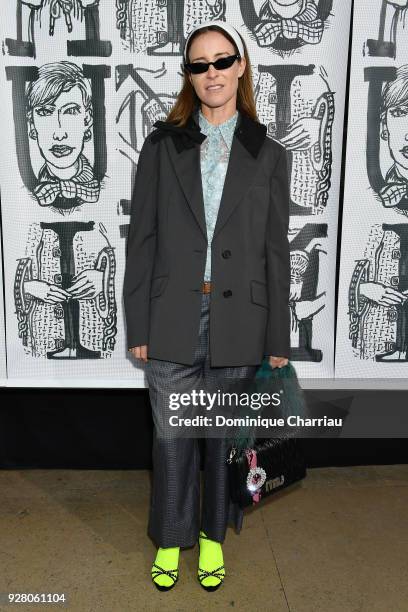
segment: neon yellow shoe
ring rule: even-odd
[[[200,549],[199,564],[197,577],[200,584],[206,591],[216,591],[223,582],[225,575],[225,567],[223,563],[223,558],[222,547],[220,543],[210,539],[203,531],[200,531],[199,543]]]
[[[171,547],[169,548],[159,548],[157,552],[156,558],[152,566],[151,571],[152,580],[157,589],[161,591],[167,591],[174,587],[174,586],[178,580],[178,562],[180,547]]]

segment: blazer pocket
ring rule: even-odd
[[[266,308],[269,306],[268,301],[267,287],[266,283],[256,280],[251,280],[251,301],[256,304],[260,305]]]
[[[168,278],[167,274],[166,276],[158,276],[153,278],[151,283],[150,298],[157,297],[162,294],[167,284]]]

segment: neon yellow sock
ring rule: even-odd
[[[164,570],[174,570],[178,568],[180,547],[175,547],[163,548],[159,547],[157,553],[154,563]],[[154,582],[161,586],[171,586],[174,584],[174,580],[168,574],[157,574],[158,569],[153,564],[151,571],[152,578]],[[176,578],[178,575],[178,571],[173,574]]]
[[[200,536],[199,543],[200,547],[199,566],[202,570],[212,571],[224,565],[222,547],[220,543],[210,539],[202,538],[201,534],[207,535],[202,531],[200,531]],[[203,586],[217,586],[223,578],[212,576],[207,576],[200,581]],[[225,568],[216,570],[218,575],[225,576]],[[202,575],[202,572],[198,572],[199,576]]]

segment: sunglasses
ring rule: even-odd
[[[214,62],[202,63],[204,62],[185,63],[184,66],[185,69],[193,74],[199,74],[207,72],[210,66],[213,65],[216,70],[222,70],[230,68],[232,66],[236,59],[241,59],[239,54],[229,56],[220,58]]]

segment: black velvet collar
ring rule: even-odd
[[[196,143],[200,144],[207,136],[200,129],[198,119],[198,109],[194,109],[188,119],[185,127],[178,127],[168,122],[160,121],[156,121],[152,126],[158,128],[152,132],[151,137],[152,142],[156,142],[166,135],[171,135],[178,153],[186,149],[194,147]],[[266,136],[267,129],[265,125],[254,120],[247,115],[239,111],[238,118],[234,134],[251,155],[256,159]]]

